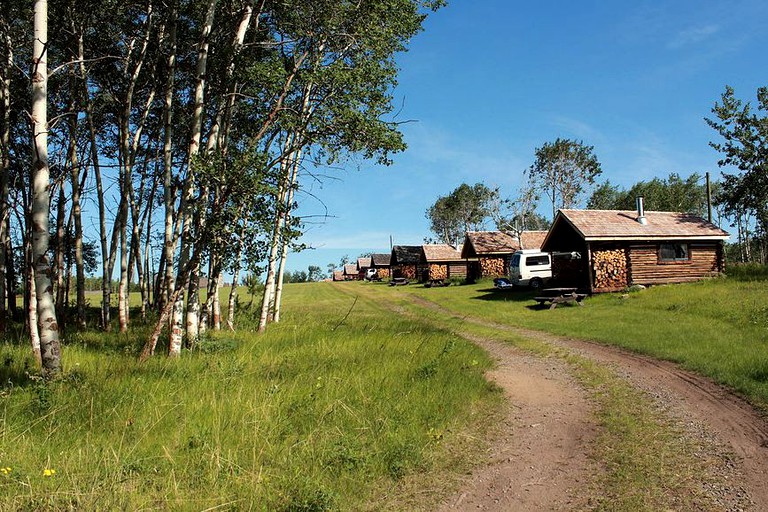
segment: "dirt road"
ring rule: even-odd
[[[490,376],[507,394],[512,405],[507,415],[504,434],[495,442],[490,464],[474,473],[461,491],[444,502],[440,510],[566,510],[584,507],[576,490],[589,479],[595,468],[590,466],[589,447],[597,428],[591,423],[590,400],[574,381],[564,363],[552,358],[536,358],[502,343],[466,336],[484,348],[498,360],[498,367]],[[724,484],[704,491],[711,494],[710,500],[723,510],[768,510],[768,422],[740,397],[702,377],[683,370],[673,364],[652,359],[604,345],[462,317],[466,321],[511,332],[566,349],[603,365],[607,365],[633,386],[643,391],[671,416],[709,447],[709,457],[717,457]],[[413,296],[420,306],[448,315],[452,313],[436,304]]]

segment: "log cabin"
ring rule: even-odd
[[[607,210],[584,210],[564,209],[559,211],[541,247],[543,251],[553,253],[552,263],[553,283],[562,286],[575,286],[590,293],[618,291],[632,285],[649,285],[687,282],[718,275],[724,271],[724,242],[730,237],[727,232],[698,216],[676,212],[643,211],[642,198],[638,198],[638,209],[629,211]]]
[[[450,245],[444,244],[426,244],[422,246],[422,250],[420,263],[421,273],[419,280],[423,282],[431,281],[444,280],[452,278],[460,278],[465,279],[467,275],[469,260],[463,259],[460,251]]]
[[[546,236],[547,231],[523,231],[519,237],[502,231],[473,231],[466,234],[461,254],[462,258],[472,260],[468,268],[468,276],[471,280],[486,277],[504,277],[508,275],[510,258],[518,249],[538,249]]]
[[[357,260],[358,279],[361,280],[365,279],[366,272],[371,266],[371,257],[359,257]]]
[[[343,278],[345,281],[354,280],[358,280],[359,276],[356,264],[345,264],[343,267]]]
[[[422,246],[417,246],[395,245],[392,250],[390,260],[391,278],[404,278],[408,280],[416,280],[419,274]]]
[[[390,278],[390,265],[391,253],[376,253],[371,255],[371,267],[377,269],[377,275],[379,279],[386,280]]]

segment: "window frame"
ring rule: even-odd
[[[657,253],[658,263],[663,265],[686,264],[691,262],[691,255],[690,244],[686,242],[668,242],[659,244]],[[663,256],[663,246],[672,246],[672,252],[677,253],[677,247],[683,247],[685,255],[684,257],[675,257],[669,258]]]

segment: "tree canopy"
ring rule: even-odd
[[[601,166],[594,152],[594,147],[585,144],[581,141],[557,138],[554,142],[547,142],[535,150],[535,162],[527,171],[529,183],[532,189],[546,196],[551,202],[553,220],[558,208],[572,208],[577,206],[582,197],[598,176],[602,173]]]
[[[463,183],[446,196],[439,197],[436,201],[426,212],[426,216],[430,223],[430,229],[442,243],[458,247],[466,232],[481,230],[484,224],[491,214],[499,194],[497,189],[491,189],[480,182],[472,186]]]

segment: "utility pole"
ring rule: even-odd
[[[710,174],[708,171],[705,173],[706,179],[706,188],[707,198],[708,220],[711,224],[712,220],[712,196],[710,180]]]

